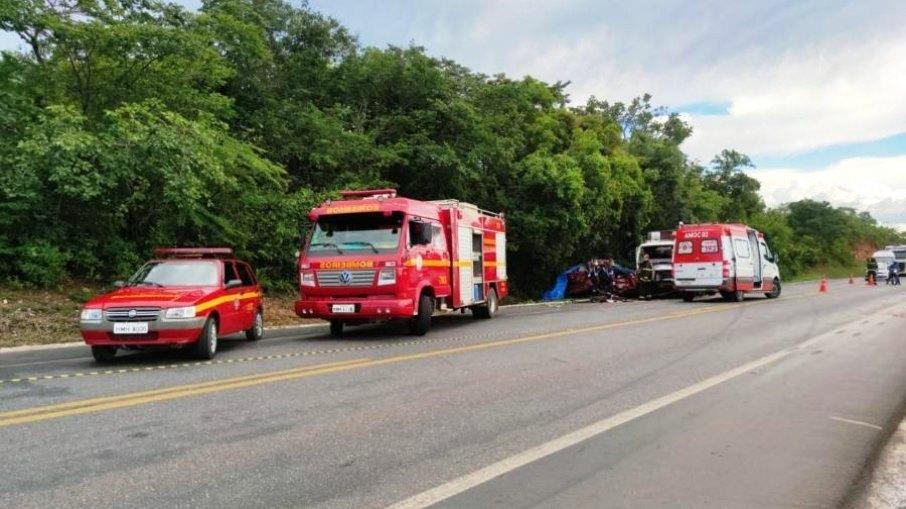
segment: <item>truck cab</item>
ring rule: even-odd
[[[654,231],[649,233],[648,240],[640,245],[636,251],[636,272],[639,273],[643,259],[647,255],[651,264],[653,272],[653,281],[658,291],[666,293],[674,291],[673,258],[675,231]]]
[[[889,267],[895,260],[895,255],[893,251],[889,250],[880,250],[873,253],[866,263],[866,281],[871,278],[875,281],[887,279],[889,274]],[[898,262],[898,270],[903,271]]]
[[[295,303],[295,313],[302,318],[320,318],[330,321],[332,335],[341,335],[344,325],[389,320],[408,320],[412,333],[423,334],[428,330],[434,310],[469,308],[478,316],[492,317],[507,291],[505,268],[505,229],[502,217],[453,200],[428,202],[399,197],[393,189],[344,191],[340,201],[329,201],[312,210],[309,216],[312,223],[311,233],[299,259],[300,298]]]

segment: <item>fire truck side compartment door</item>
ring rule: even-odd
[[[495,247],[496,251],[495,255],[497,272],[497,280],[503,281],[507,279],[506,266],[506,243],[505,245],[506,238],[504,232],[496,232],[496,243]]]
[[[458,275],[460,305],[464,306],[473,303],[473,297],[472,256],[472,228],[460,226],[457,233],[458,247],[456,266],[458,270]]]

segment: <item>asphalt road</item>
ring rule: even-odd
[[[86,348],[65,348],[0,354],[0,441],[4,460],[0,477],[0,507],[336,507],[530,507],[831,507],[843,504],[857,491],[876,452],[901,418],[906,401],[906,290],[832,281],[829,294],[818,295],[817,284],[788,285],[779,301],[754,298],[738,305],[715,300],[550,305],[506,308],[492,321],[480,321],[458,315],[440,317],[428,336],[413,339],[398,325],[354,327],[343,340],[329,339],[324,328],[272,331],[261,342],[225,341],[215,363],[195,362],[173,352],[127,354],[108,368],[94,365]]]

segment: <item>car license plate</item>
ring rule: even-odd
[[[331,306],[334,313],[355,313],[355,304],[335,304]]]
[[[145,334],[149,332],[149,324],[146,322],[116,322],[113,329],[114,334]]]

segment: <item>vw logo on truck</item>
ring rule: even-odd
[[[342,284],[347,285],[351,284],[352,278],[352,273],[348,271],[344,270],[339,275],[339,280]]]

